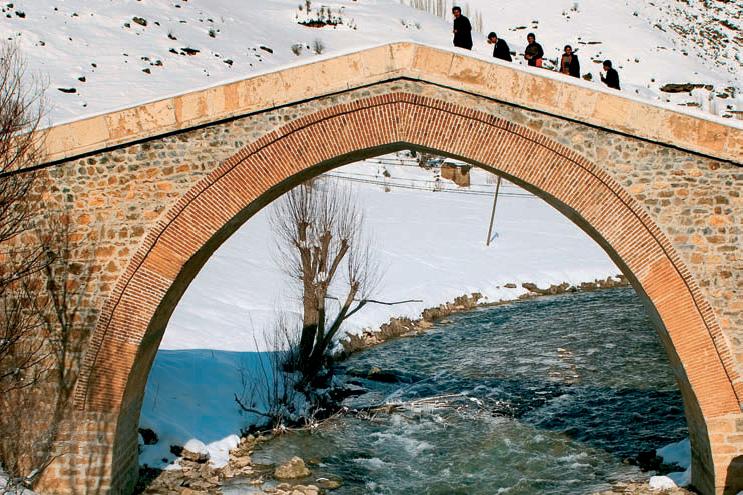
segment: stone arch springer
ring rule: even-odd
[[[711,421],[740,413],[743,387],[732,356],[713,311],[675,249],[643,207],[599,166],[541,133],[474,109],[411,93],[397,92],[341,104],[301,117],[248,144],[191,188],[150,230],[106,302],[85,358],[75,398],[77,409],[92,412],[118,412],[120,417],[137,417],[147,376],[170,312],[187,285],[213,249],[250,216],[299,181],[345,163],[390,150],[410,147],[433,151],[464,160],[504,176],[538,194],[584,229],[605,248],[651,304],[657,321],[662,324],[662,336],[681,382],[688,416],[703,432]],[[695,441],[695,483],[705,485],[719,478],[720,473],[701,473],[719,454],[703,433]],[[136,443],[136,425],[120,418],[115,433],[114,457],[131,466],[131,431]],[[114,472],[112,484],[119,484]]]

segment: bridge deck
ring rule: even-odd
[[[324,59],[313,63],[290,67],[246,79],[156,101],[52,127],[46,130],[46,163],[52,162],[203,125],[229,118],[258,112],[383,81],[404,78],[425,81],[577,121],[743,165],[743,128],[732,122],[728,126],[719,119],[710,119],[646,102],[597,86],[591,89],[586,83],[538,69],[528,69],[408,42],[390,44]]]

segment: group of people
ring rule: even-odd
[[[454,35],[454,46],[470,50],[474,47],[471,34],[472,29],[469,19],[463,15],[460,7],[455,6],[452,10],[454,21],[453,31]],[[574,77],[580,78],[580,61],[570,45],[566,45],[560,61],[559,72]],[[523,55],[529,66],[536,67],[541,67],[544,56],[544,51],[541,45],[536,42],[536,35],[530,32],[527,36],[527,45]],[[498,59],[511,62],[512,58],[509,47],[505,40],[499,38],[494,31],[488,34],[488,43],[494,45],[493,56]],[[620,88],[618,72],[614,69],[611,60],[604,60],[603,69],[600,80],[610,88],[619,90]]]

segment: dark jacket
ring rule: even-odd
[[[529,66],[537,66],[537,59],[543,58],[544,52],[540,44],[536,42],[527,45],[525,51],[525,55],[531,55],[531,58],[527,60]]]
[[[511,62],[512,58],[510,53],[510,49],[504,39],[498,39],[495,45],[493,53],[493,57],[497,58],[502,60]]]
[[[605,77],[601,74],[601,81],[605,83],[609,88],[620,90],[620,86],[618,73],[614,68],[609,68]]]
[[[575,77],[580,78],[580,64],[577,55],[574,53],[569,56],[563,54],[561,59],[560,72]]]
[[[473,45],[471,34],[472,29],[469,19],[463,15],[461,15],[454,19],[454,37],[453,42],[454,46],[467,49],[471,49]]]

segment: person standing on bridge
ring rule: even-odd
[[[527,36],[528,45],[527,46],[524,53],[524,57],[527,61],[529,66],[536,67],[542,67],[542,61],[544,54],[543,48],[540,44],[536,42],[536,38],[534,33],[529,33]]]
[[[510,50],[505,40],[498,38],[496,32],[491,32],[488,36],[488,43],[494,45],[493,57],[502,60],[510,62],[512,61]]]
[[[609,60],[605,60],[603,63],[603,71],[600,75],[601,81],[609,87],[617,90],[621,90],[620,85],[618,73],[612,66],[612,62]]]
[[[580,64],[577,55],[573,53],[572,47],[569,45],[564,46],[564,52],[562,55],[560,66],[560,72],[567,75],[578,78],[580,77]]]
[[[473,43],[471,35],[472,28],[469,19],[463,15],[460,7],[454,6],[452,9],[452,13],[454,17],[454,22],[453,29],[454,37],[453,42],[454,46],[470,50],[472,49]]]

